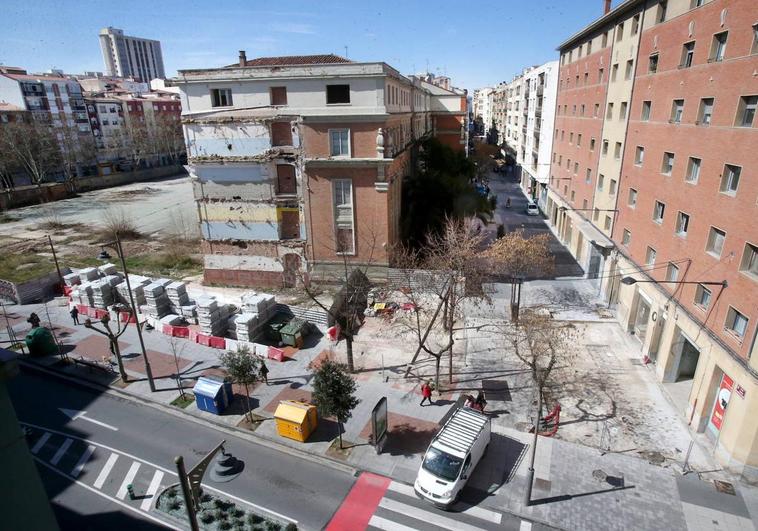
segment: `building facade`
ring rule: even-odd
[[[411,170],[411,153],[418,139],[435,131],[461,150],[467,110],[460,94],[412,77],[404,77],[386,63],[355,63],[334,55],[262,58],[247,60],[242,51],[239,64],[221,68],[181,71],[176,83],[181,90],[184,130],[202,234],[206,281],[247,286],[292,286],[312,276],[325,278],[348,263],[365,265],[379,274],[390,264],[392,251],[399,243],[402,180]]]
[[[147,83],[156,78],[166,78],[160,41],[124,35],[123,30],[111,27],[101,29],[99,35],[102,53],[107,75],[117,77],[130,78]]]
[[[641,355],[654,369],[673,402],[703,443],[711,447],[724,466],[750,480],[758,479],[758,292],[758,234],[752,221],[758,213],[758,182],[753,174],[758,166],[758,124],[755,116],[758,103],[758,6],[751,0],[626,0],[560,45],[560,69],[550,184],[545,214],[556,232],[615,311],[623,328],[639,340]]]

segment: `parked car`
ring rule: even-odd
[[[418,496],[444,509],[450,508],[457,500],[464,486],[487,449],[491,438],[491,426],[489,417],[470,408],[461,407],[453,413],[431,442],[425,454],[414,485],[414,490]]]
[[[538,207],[536,203],[532,201],[529,201],[526,208],[526,214],[529,215],[539,215],[539,211]]]

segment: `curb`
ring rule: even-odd
[[[380,471],[368,466],[356,467],[341,462],[332,458],[290,447],[271,439],[242,430],[238,428],[203,418],[178,408],[154,401],[149,398],[136,396],[123,390],[104,385],[79,377],[64,374],[39,364],[32,360],[19,358],[19,363],[26,369],[38,372],[110,395],[125,399],[131,402],[150,407],[154,409],[237,437],[248,441],[304,460],[311,461],[356,477],[362,472],[368,472],[383,476],[388,476],[385,472]],[[563,529],[541,519],[530,516],[526,516],[500,507],[489,508],[506,513],[526,521],[545,526],[550,529]],[[392,480],[408,485],[406,482],[389,476]]]

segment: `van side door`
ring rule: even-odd
[[[469,453],[466,458],[462,467],[461,472],[460,479],[466,480],[470,471],[471,461],[471,454]]]

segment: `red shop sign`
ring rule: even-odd
[[[722,379],[712,414],[711,423],[719,430],[721,429],[726,408],[730,398],[734,382],[731,378],[726,375],[724,375]]]

